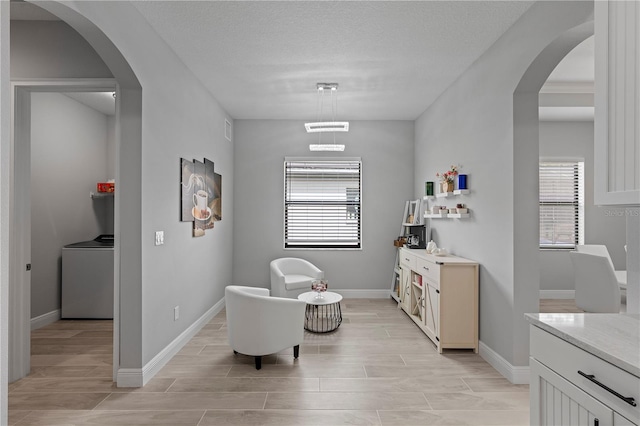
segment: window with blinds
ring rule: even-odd
[[[284,248],[361,249],[361,173],[362,165],[360,159],[297,159],[285,158],[284,169],[285,176],[284,217]]]
[[[545,161],[539,163],[539,197],[540,219],[540,239],[539,243],[541,249],[575,249],[576,245],[584,243],[584,162],[578,161]]]

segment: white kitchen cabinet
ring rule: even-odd
[[[640,421],[640,411],[637,405],[640,394],[640,378],[610,363],[533,324],[530,328],[530,424],[535,425],[561,426],[565,425],[604,426],[638,425]],[[555,319],[557,321],[586,323],[585,318],[569,314]],[[610,332],[615,336],[615,329],[611,328]],[[601,334],[596,331],[593,336]]]
[[[594,133],[595,139],[594,200],[597,205],[640,205],[640,1],[594,1],[595,27],[595,99]]]
[[[478,353],[478,263],[451,255],[439,257],[427,254],[425,250],[414,250],[403,248],[400,251],[400,263],[403,277],[407,276],[409,303],[400,305],[409,316],[434,343],[440,353],[446,348],[471,349]]]

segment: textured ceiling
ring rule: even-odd
[[[318,82],[336,82],[340,84],[337,119],[415,119],[478,57],[531,6],[532,2],[514,1],[421,1],[407,2],[357,1],[352,2],[304,1],[277,2],[269,1],[226,1],[141,1],[134,4],[156,31],[205,85],[234,118],[313,120],[317,114],[317,99],[314,85]],[[540,120],[592,120],[594,67],[592,36],[570,52],[552,73],[541,91]],[[52,20],[57,18],[34,5],[21,1],[11,1],[11,19],[32,20]],[[93,94],[79,100],[107,114],[112,105],[103,110],[101,94]]]
[[[134,4],[156,31],[235,119],[316,119],[317,99],[315,88],[316,82],[338,82],[339,86],[337,119],[415,119],[531,6],[531,1],[416,1],[412,2],[356,1],[345,2],[311,1],[246,1],[141,1]]]

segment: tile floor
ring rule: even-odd
[[[144,387],[139,389],[115,388],[111,380],[111,352],[112,326],[110,321],[60,321],[32,332],[32,374],[9,386],[9,420],[11,425],[367,425],[529,425],[529,394],[527,385],[512,385],[476,354],[470,351],[449,351],[440,356],[430,341],[391,299],[345,299],[342,303],[344,321],[337,331],[326,334],[306,333],[298,361],[294,361],[290,350],[264,358],[262,370],[255,370],[252,357],[234,355],[227,343],[224,312],[217,315]]]

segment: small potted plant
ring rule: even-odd
[[[466,214],[468,211],[464,204],[459,203],[456,207],[457,209],[457,213],[460,214]]]

